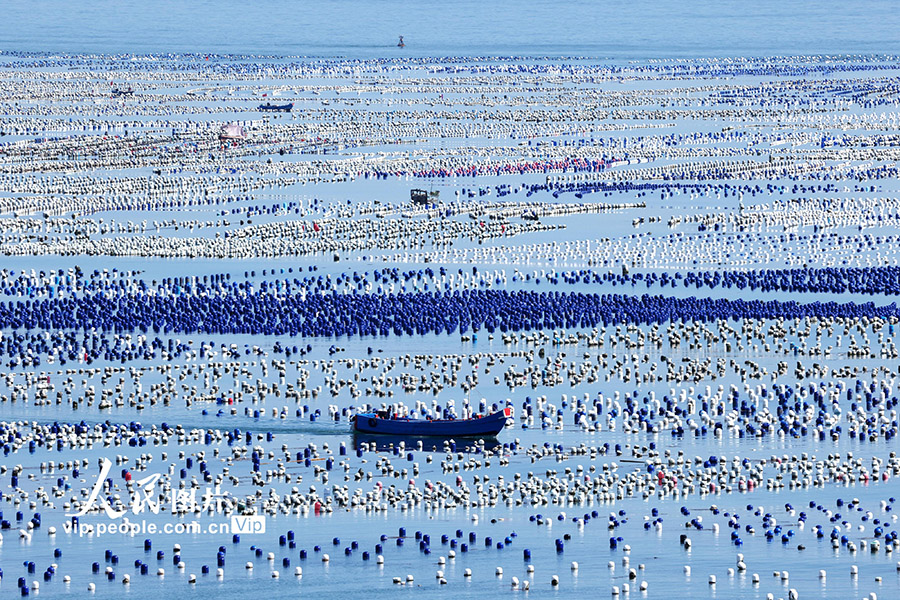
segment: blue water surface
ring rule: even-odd
[[[114,53],[148,53],[171,52],[266,54],[366,58],[406,56],[582,56],[621,59],[819,54],[892,53],[900,51],[896,5],[888,0],[861,0],[852,2],[759,0],[750,3],[739,0],[708,1],[638,0],[626,3],[609,0],[565,3],[549,0],[458,0],[453,2],[388,0],[257,1],[213,0],[183,1],[102,0],[90,2],[6,0],[0,25],[0,48],[7,50]],[[399,35],[405,36],[406,48],[396,48]]]

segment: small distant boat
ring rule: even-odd
[[[294,103],[290,103],[282,105],[275,105],[267,102],[258,106],[258,110],[266,112],[291,112]]]
[[[113,98],[124,97],[129,97],[134,95],[134,90],[130,88],[124,89],[114,88],[111,92]]]
[[[506,425],[508,418],[512,417],[513,408],[506,408],[493,414],[465,419],[415,419],[390,417],[385,411],[356,414],[353,419],[353,429],[358,432],[406,436],[476,437],[480,436],[489,437],[496,436]]]
[[[410,192],[410,200],[417,205],[426,205],[433,201],[438,202],[440,191],[435,191],[427,192],[421,189],[412,189]]]

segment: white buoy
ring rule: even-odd
[[[328,554],[327,553],[322,555],[322,562],[329,562],[330,560],[330,558]]]
[[[685,565],[683,571],[684,569],[684,573],[686,576],[690,576],[691,574],[691,566],[687,565]]]
[[[716,576],[714,575],[710,575],[708,581],[709,584],[711,585],[715,585],[716,583]]]
[[[92,582],[88,584],[87,589],[90,592],[94,592],[96,587],[94,583]]]
[[[551,585],[554,586],[558,586],[559,584],[559,578],[557,575],[553,575],[551,579]]]

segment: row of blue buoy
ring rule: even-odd
[[[469,290],[441,293],[409,293],[394,295],[291,296],[280,298],[264,295],[224,298],[145,298],[134,300],[81,297],[65,301],[51,300],[0,305],[0,328],[54,330],[60,328],[109,332],[138,331],[160,333],[254,334],[303,336],[392,335],[490,331],[587,327],[617,323],[651,324],[672,321],[701,321],[816,317],[823,318],[897,317],[900,312],[895,306],[877,306],[872,303],[854,303],[777,301],[650,296],[523,291]]]

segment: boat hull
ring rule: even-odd
[[[382,418],[373,413],[360,413],[354,418],[353,426],[355,431],[372,434],[382,434],[402,436],[476,437],[481,436],[485,437],[496,436],[506,425],[506,420],[511,414],[511,409],[506,409],[481,418],[452,420],[448,419],[433,420],[411,419],[388,419]]]
[[[460,451],[466,451],[480,441],[484,443],[478,447],[482,450],[487,451],[496,449],[501,445],[496,436],[487,435],[474,437],[444,436],[437,436],[419,435],[415,436],[384,434],[372,434],[355,430],[352,434],[352,450],[358,450],[364,447],[366,450],[389,451],[395,448],[403,447],[409,449],[416,449],[420,443],[423,450],[429,452],[441,452],[445,442],[451,439],[455,440],[459,439],[458,447]]]
[[[293,103],[288,103],[290,104],[281,105],[263,104],[258,106],[258,110],[265,112],[291,112],[293,107]]]

